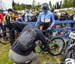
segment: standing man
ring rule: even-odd
[[[0,10],[0,27],[3,32],[3,38],[4,36],[4,30],[3,23],[3,19],[4,15],[3,14],[3,10]]]
[[[39,23],[40,28],[39,26],[40,30],[43,30],[44,28],[44,30],[48,28],[48,27],[52,28],[54,25],[55,21],[53,13],[50,11],[49,12],[49,7],[47,3],[43,3],[41,6],[41,8],[42,12],[39,14],[36,24],[37,27]]]
[[[9,30],[10,40],[11,46],[14,40],[15,42],[15,35],[14,30],[12,25],[13,21],[12,17],[13,13],[13,10],[12,9],[8,9],[8,13],[4,16],[4,22],[5,32],[6,32],[6,28],[10,29]],[[6,34],[7,33],[5,33],[5,34]]]

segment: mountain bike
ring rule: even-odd
[[[0,33],[0,43],[3,44],[8,44],[9,42],[8,43],[9,37],[9,32],[6,31],[7,36],[5,37],[2,35],[5,33],[1,32]],[[0,31],[1,31],[1,30],[0,29]]]
[[[69,36],[69,38],[67,42],[66,43],[65,49],[64,49],[62,57],[63,57],[61,61],[61,64],[67,63],[66,64],[72,63],[70,64],[75,64],[70,61],[68,61],[68,59],[71,60],[75,61],[74,58],[75,60],[75,32],[70,31]],[[64,63],[63,63],[63,62],[64,62]]]
[[[55,36],[54,37],[50,36],[47,36],[46,38],[48,42],[48,44],[50,48],[50,53],[48,53],[54,56],[60,55],[62,53],[65,43],[63,38]],[[38,52],[44,52],[42,51],[47,52],[45,47],[44,46],[41,42],[42,41],[38,41],[37,43],[39,47],[41,50]],[[48,34],[49,33],[45,30],[44,29],[44,33]]]

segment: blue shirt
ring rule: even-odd
[[[48,11],[46,14],[43,12],[40,13],[37,19],[36,25],[36,27],[39,22],[43,22],[47,23],[48,22],[52,22],[51,26],[49,27],[54,27],[52,26],[56,23],[55,22],[54,16],[52,12]]]
[[[18,22],[23,22],[23,20],[22,15],[19,15],[19,17],[17,19]]]

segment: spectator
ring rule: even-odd
[[[13,11],[12,17],[13,21],[16,21],[18,17],[18,13],[15,11]]]
[[[29,10],[30,9],[26,9],[25,12],[25,22],[30,21],[31,21],[31,17],[32,15]]]
[[[19,22],[23,22],[23,18],[21,14],[19,14],[17,20]]]
[[[8,13],[4,16],[4,29],[5,29],[5,34],[6,34],[6,28],[8,28],[9,29],[9,35],[10,35],[10,42],[12,45],[13,41],[15,41],[15,39],[14,39],[15,38],[14,29],[12,28],[13,26],[12,27],[13,19],[12,20],[13,10],[12,9],[8,9]],[[14,38],[13,37],[14,37]]]
[[[3,33],[3,37],[5,37],[4,31],[3,22],[3,16],[4,18],[3,12],[4,11],[0,10],[0,28],[2,29]]]
[[[38,21],[37,20],[37,13],[33,12],[31,17],[31,21],[34,22]]]

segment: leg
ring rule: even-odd
[[[11,29],[10,31],[9,29],[10,41],[11,46],[15,40],[15,33],[14,29]]]
[[[2,24],[0,26],[1,26],[2,34],[3,39],[4,37],[4,28]]]
[[[10,44],[12,45],[15,40],[15,32],[14,27],[12,23],[10,23],[10,26],[8,23],[9,32]]]
[[[6,25],[3,25],[3,35],[5,39],[7,35],[6,34]]]
[[[32,60],[32,64],[37,64],[37,57],[36,57]]]

